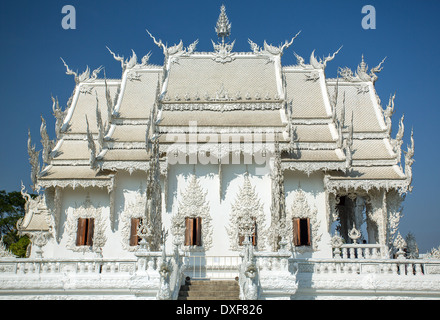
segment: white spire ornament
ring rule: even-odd
[[[226,14],[226,10],[224,5],[222,5],[220,14],[215,28],[218,38],[221,38],[221,43],[216,44],[211,39],[214,49],[214,53],[215,57],[213,59],[214,61],[222,63],[230,62],[234,60],[234,56],[231,52],[235,43],[235,39],[231,44],[225,42],[225,37],[229,37],[231,33],[231,25]]]
[[[226,14],[226,10],[224,5],[222,5],[220,9],[221,9],[221,11],[216,25],[215,30],[219,38],[222,38],[222,43],[224,43],[224,39],[225,37],[229,37],[231,32],[231,23],[230,23]]]

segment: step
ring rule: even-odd
[[[177,300],[217,300],[215,301],[222,300],[240,300],[238,294],[237,296],[225,297],[220,297],[222,298],[216,297],[199,296],[195,297],[183,297],[179,296]]]
[[[181,290],[210,290],[208,289],[217,290],[232,290],[240,288],[237,282],[231,282],[217,283],[219,282],[211,283],[207,282],[201,283],[192,281],[194,282],[190,283],[181,286]]]
[[[181,286],[179,293],[178,300],[239,300],[239,286],[237,281],[221,280],[192,280],[186,282],[186,284]]]
[[[231,286],[196,286],[186,285],[182,285],[180,289],[180,290],[185,292],[188,291],[195,292],[214,291],[227,291],[225,292],[239,290],[239,286],[229,285]]]

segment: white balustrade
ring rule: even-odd
[[[312,272],[318,274],[357,274],[372,273],[388,275],[411,276],[422,276],[428,274],[440,274],[440,261],[428,259],[380,259],[380,246],[364,245],[346,245],[341,248],[341,256],[329,259],[293,259],[288,255],[275,252],[255,252],[254,255],[256,264],[260,272],[283,271],[291,271],[296,268],[299,273],[306,272]],[[138,261],[142,259],[83,259],[79,260],[69,259],[60,260],[52,259],[0,259],[0,274],[15,274],[23,276],[41,274],[61,274],[74,273],[83,275],[90,274],[135,274],[142,271],[148,272],[152,271],[156,272],[161,262],[161,252],[147,254],[144,266]],[[207,273],[214,277],[220,278],[228,273],[235,272],[238,276],[238,271],[242,260],[241,256],[183,256],[185,274],[191,273],[193,277],[206,277]],[[172,256],[173,264],[177,263]]]
[[[188,255],[183,258],[184,264],[184,273],[194,279],[211,278],[221,279],[224,278],[233,278],[238,275],[238,270],[242,260],[240,256],[216,256],[194,255]]]
[[[374,259],[352,259],[336,258],[334,259],[295,259],[295,262],[298,264],[299,272],[312,272],[316,274],[366,274],[371,273],[387,275],[412,276],[422,276],[430,273],[425,270],[430,267],[434,269],[436,275],[440,268],[440,261],[421,260]]]
[[[381,246],[377,244],[344,244],[339,247],[333,248],[333,258],[354,259],[381,259],[382,255]]]

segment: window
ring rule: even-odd
[[[310,219],[308,218],[293,218],[293,233],[294,245],[297,246],[309,246],[311,245],[310,236]]]
[[[130,243],[130,246],[137,246],[141,240],[142,239],[138,236],[138,232],[139,226],[142,222],[142,219],[140,218],[132,218],[131,221]]]
[[[201,216],[196,218],[185,218],[185,241],[184,245],[187,246],[200,246],[203,244],[201,242],[202,220]]]
[[[339,204],[337,205],[345,206],[346,200],[346,196],[341,196],[339,199]]]
[[[77,235],[76,244],[78,246],[91,246],[93,245],[94,223],[94,218],[79,218],[78,221]]]
[[[254,231],[252,235],[249,240],[250,240],[253,246],[256,246],[257,244],[257,228],[256,219],[255,217],[251,218],[254,220]],[[243,246],[243,243],[245,239],[245,236],[243,235],[239,235],[239,246]]]

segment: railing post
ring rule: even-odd
[[[420,263],[416,263],[415,267],[416,271],[416,275],[423,275],[422,268]]]

